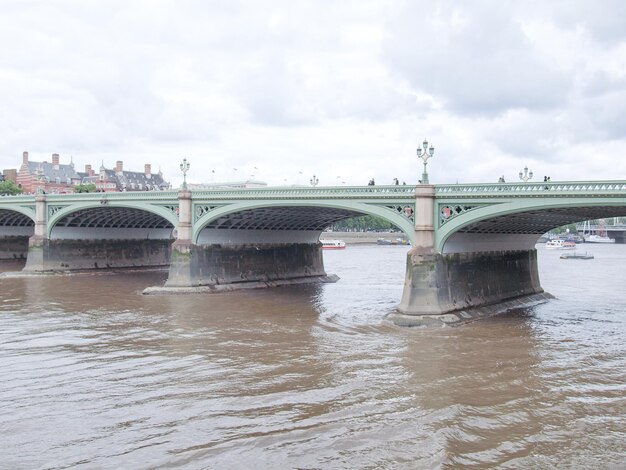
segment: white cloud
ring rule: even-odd
[[[4,168],[18,167],[22,150],[29,150],[36,160],[57,151],[67,160],[71,154],[78,166],[124,159],[126,168],[142,169],[146,161],[162,168],[167,178],[179,183],[178,161],[185,155],[192,162],[191,181],[248,177],[252,174],[273,184],[304,184],[314,172],[324,184],[365,184],[372,176],[381,184],[397,178],[414,184],[423,171],[414,151],[425,136],[437,147],[429,166],[432,182],[495,181],[503,173],[510,181],[525,164],[554,177],[608,179],[626,175],[626,167],[620,162],[626,148],[623,126],[626,101],[626,34],[622,2],[455,2],[448,0],[437,2],[287,2],[115,1],[98,3],[66,0],[45,2],[4,1],[0,7],[0,53],[0,165]],[[593,153],[592,165],[581,164]]]

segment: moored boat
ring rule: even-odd
[[[584,240],[585,240],[585,243],[613,243],[616,241],[606,236],[597,235],[593,234],[595,235],[587,235]]]
[[[554,249],[567,250],[576,248],[576,243],[572,241],[567,241],[560,239],[553,239],[548,241],[545,245],[546,249]]]
[[[323,250],[324,249],[345,249],[346,247],[346,243],[342,240],[321,240]]]
[[[585,260],[590,259],[594,259],[594,255],[586,252],[584,253],[579,253],[573,252],[575,253],[565,253],[560,256],[560,259],[583,259]]]
[[[410,243],[411,242],[407,239],[403,238],[397,238],[392,240],[390,239],[379,238],[378,240],[377,238],[377,244],[380,245],[409,245]]]

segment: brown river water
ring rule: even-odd
[[[558,298],[548,303],[455,327],[409,329],[392,326],[382,320],[401,300],[407,246],[349,246],[346,250],[324,253],[327,271],[341,276],[339,283],[188,296],[142,296],[141,289],[164,282],[166,271],[0,279],[0,469],[121,468],[260,469],[371,468],[626,468],[626,245],[583,247],[596,255],[594,260],[559,260],[559,252],[538,246],[542,286]],[[5,263],[3,270],[16,270],[19,266]]]

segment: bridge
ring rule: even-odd
[[[34,273],[111,268],[169,266],[169,277],[162,289],[168,292],[230,289],[240,287],[314,281],[334,281],[325,273],[319,235],[324,229],[341,220],[361,215],[381,216],[404,232],[413,246],[408,253],[404,291],[398,309],[403,315],[438,315],[501,302],[543,292],[539,280],[535,244],[540,235],[556,227],[586,220],[626,215],[626,181],[599,181],[595,182],[562,182],[340,187],[283,187],[227,190],[150,192],[92,193],[65,195],[10,196],[0,197],[0,258],[26,258],[24,273]]]
[[[577,224],[576,229],[579,235],[583,237],[592,234],[598,234],[606,232],[606,234],[609,238],[614,239],[616,244],[622,244],[626,243],[626,224],[606,225],[586,224]]]

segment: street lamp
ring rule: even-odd
[[[430,149],[426,138],[422,143],[423,149],[419,148],[417,150],[417,156],[423,160],[424,168],[422,176],[422,181],[421,179],[422,184],[429,184],[428,178],[427,167],[427,163],[429,158],[433,157],[434,152],[434,148],[431,144]]]
[[[180,165],[180,169],[183,174],[183,180],[182,189],[187,189],[186,177],[186,173],[187,173],[190,167],[190,163],[188,162],[186,158],[185,157]]]
[[[531,179],[533,178],[533,174],[532,170],[529,171],[527,166],[525,166],[522,173],[522,171],[519,172],[519,177],[521,181],[527,182]]]
[[[319,182],[319,180],[316,176],[315,174],[311,177],[310,182],[311,186],[315,187]]]

